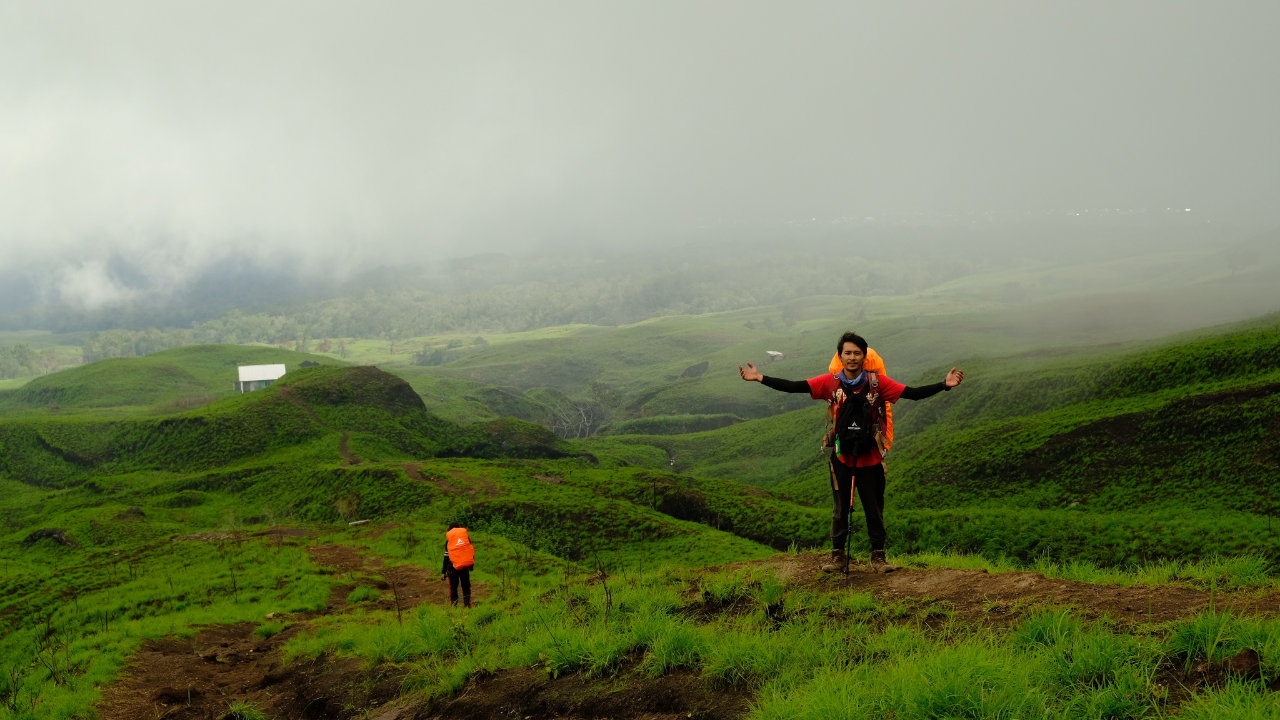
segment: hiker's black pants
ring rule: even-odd
[[[886,535],[883,517],[885,485],[885,474],[883,463],[865,467],[853,468],[838,461],[833,461],[834,474],[833,489],[833,507],[831,537],[833,549],[844,549],[849,529],[849,516],[851,507],[851,486],[855,487],[863,509],[872,550],[884,550]]]
[[[465,606],[470,606],[471,591],[470,576],[471,569],[461,570],[454,569],[449,571],[448,576],[450,588],[450,600],[451,604],[456,604],[458,599],[458,587],[461,583],[464,603]]]

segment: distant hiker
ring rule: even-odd
[[[450,587],[450,603],[456,606],[458,601],[458,588],[460,583],[463,595],[463,607],[471,608],[471,592],[470,573],[474,566],[475,553],[466,529],[457,523],[450,523],[448,531],[442,569],[442,580],[448,579]]]
[[[871,564],[876,571],[889,571],[884,552],[886,534],[883,516],[885,483],[884,464],[886,403],[894,403],[899,399],[920,400],[960,385],[964,374],[953,367],[941,383],[915,388],[907,387],[883,375],[863,369],[869,346],[862,336],[847,331],[839,340],[837,349],[843,368],[840,372],[821,375],[805,381],[790,381],[764,376],[750,363],[739,368],[743,380],[756,381],[776,390],[792,393],[809,393],[814,400],[828,400],[831,424],[823,443],[823,450],[828,456],[834,503],[831,528],[832,562],[822,567],[824,571],[834,572],[847,567],[846,547],[852,491],[855,487],[863,506],[871,548]]]

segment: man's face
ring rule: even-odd
[[[840,358],[847,376],[853,378],[862,371],[865,356],[861,348],[851,342],[845,342],[842,347]]]

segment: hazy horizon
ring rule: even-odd
[[[1280,146],[1273,135],[1280,50],[1269,37],[1280,16],[1275,4],[1074,3],[1055,6],[986,2],[966,5],[805,3],[451,5],[304,3],[189,5],[154,3],[5,5],[0,26],[0,273],[9,288],[0,299],[9,309],[52,301],[90,309],[173,292],[225,266],[340,280],[377,266],[432,265],[476,253],[553,254],[578,248],[630,250],[833,232],[833,238],[884,226],[970,227],[991,223],[1046,227],[1089,221],[1105,226],[1176,228],[1203,223],[1237,239],[1280,225]],[[1028,232],[1024,243],[1049,242],[1050,233]]]

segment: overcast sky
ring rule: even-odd
[[[731,2],[433,3],[423,2],[0,2],[0,271],[57,266],[56,281],[92,305],[120,291],[104,278],[105,259],[115,253],[155,276],[174,277],[233,251],[272,262],[303,252],[320,266],[339,267],[557,242],[628,242],[686,234],[714,224],[984,211],[1046,213],[1081,208],[1192,208],[1208,217],[1275,225],[1280,194],[1280,3],[1072,2]]]

